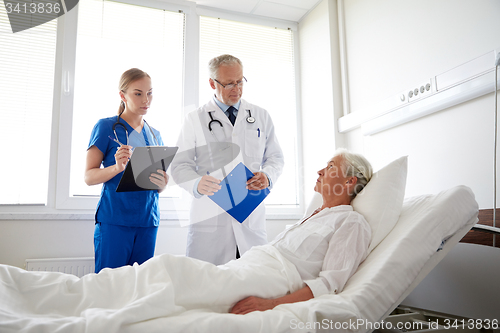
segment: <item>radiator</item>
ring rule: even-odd
[[[95,269],[93,257],[83,257],[81,258],[60,258],[38,259],[26,259],[26,263],[25,268],[28,271],[44,271],[61,272],[75,275],[81,277],[89,273],[93,273]]]

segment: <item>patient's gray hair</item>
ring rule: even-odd
[[[353,192],[351,196],[352,200],[366,185],[370,180],[372,178],[373,172],[372,166],[366,158],[360,154],[355,153],[351,152],[343,148],[339,148],[341,149],[337,149],[334,156],[342,156],[342,169],[344,177],[357,177],[357,182]]]
[[[222,65],[227,65],[229,66],[238,64],[243,68],[242,62],[237,58],[231,55],[227,54],[223,54],[210,60],[208,66],[209,71],[209,75],[211,79],[218,79],[218,75],[219,67]]]

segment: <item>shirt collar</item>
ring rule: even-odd
[[[230,106],[227,105],[221,102],[217,99],[215,95],[213,95],[213,99],[214,101],[219,107],[225,113]],[[241,103],[241,98],[233,107],[238,111]]]
[[[323,209],[322,211],[353,211],[353,206],[351,205],[339,205],[337,206],[331,207]]]

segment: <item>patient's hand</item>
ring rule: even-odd
[[[230,312],[234,314],[246,314],[255,311],[263,311],[271,309],[281,304],[299,302],[306,301],[314,297],[314,296],[309,286],[305,285],[304,287],[290,294],[274,299],[265,299],[253,296],[248,297],[236,303]]]
[[[250,296],[236,303],[230,311],[230,313],[237,314],[246,314],[255,311],[263,311],[268,310],[273,308],[277,305],[274,299],[265,299],[253,296]]]

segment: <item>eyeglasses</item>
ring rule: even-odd
[[[225,85],[219,82],[218,80],[214,79],[213,80],[219,84],[226,90],[231,90],[237,86],[240,88],[242,87],[245,82],[247,82],[247,80],[244,76],[243,79],[244,80],[239,81],[235,84],[227,84]]]

